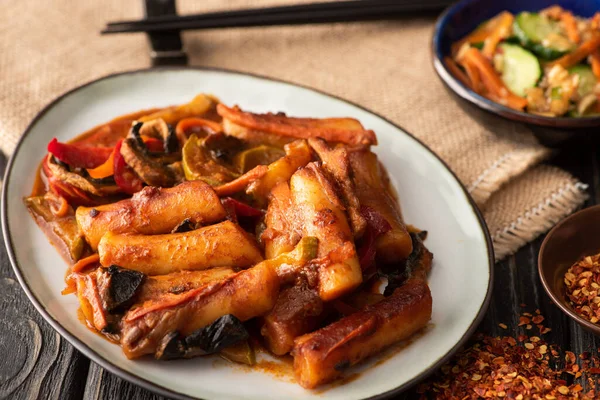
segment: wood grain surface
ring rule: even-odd
[[[6,254],[6,250],[3,245],[0,250],[0,399],[126,399],[157,400],[165,398],[128,382],[104,370],[84,357],[56,333],[39,315],[29,301],[16,280]],[[542,288],[537,272],[537,256],[543,236],[496,266],[493,298],[488,312],[479,330],[492,335],[518,335],[524,332],[517,327],[519,315],[524,311],[534,312],[538,308],[546,319],[544,324],[553,330],[544,337],[548,342],[557,344],[564,350],[570,350],[578,354],[585,351],[596,352],[600,347],[600,339],[571,322],[551,301]],[[600,168],[598,144],[592,142],[574,143],[563,149],[549,163],[564,168],[589,185],[590,199],[585,206],[600,203]],[[396,399],[413,399],[419,396],[411,390]],[[6,159],[0,159],[0,172],[4,170]],[[507,329],[500,328],[499,323],[507,325]]]

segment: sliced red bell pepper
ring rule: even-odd
[[[234,199],[230,197],[227,197],[221,200],[222,203],[226,209],[226,211],[230,211],[234,212],[236,216],[241,217],[257,217],[263,215],[263,211],[259,209],[255,208],[244,203]]]
[[[139,191],[143,188],[143,182],[132,169],[128,166],[120,152],[121,147],[123,140],[120,140],[115,147],[114,152],[114,163],[113,167],[115,183],[126,193],[133,194]]]
[[[104,163],[109,157],[113,150],[111,147],[86,147],[73,144],[61,143],[55,138],[53,138],[48,145],[47,149],[54,157],[74,168],[81,168],[92,169],[97,167]]]
[[[158,139],[150,137],[144,136],[142,136],[142,139],[147,149],[152,152],[164,152],[164,145],[162,141]]]
[[[362,205],[360,211],[367,222],[367,226],[362,240],[362,244],[357,251],[361,267],[364,271],[373,267],[375,261],[376,249],[375,243],[377,238],[392,229],[388,221],[378,212],[372,208],[364,205]]]
[[[42,165],[43,171],[47,178],[49,188],[55,195],[63,197],[70,205],[75,206],[85,205],[83,206],[93,205],[95,202],[90,195],[86,192],[70,184],[57,179],[50,170],[46,160]]]
[[[86,206],[93,205],[96,203],[87,193],[76,187],[67,183],[61,181],[53,177],[48,179],[49,186],[51,191],[55,194],[64,198],[70,205],[75,206]]]

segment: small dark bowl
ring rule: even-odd
[[[543,143],[549,145],[556,145],[568,139],[578,136],[593,136],[600,126],[600,116],[577,118],[554,118],[541,116],[513,110],[498,103],[492,101],[476,93],[456,79],[446,67],[442,61],[444,57],[450,55],[450,48],[452,44],[474,30],[479,24],[505,10],[509,11],[515,14],[522,11],[538,11],[551,5],[557,4],[578,16],[591,17],[595,12],[600,11],[600,0],[462,0],[447,9],[437,20],[434,33],[432,47],[434,68],[448,90],[459,99],[459,103],[465,111],[481,120],[485,124],[493,127],[499,117],[526,124]]]
[[[566,296],[564,277],[565,273],[572,264],[586,256],[594,255],[600,253],[600,204],[582,210],[564,219],[549,232],[542,244],[538,258],[538,269],[541,281],[545,290],[555,304],[570,317],[586,329],[600,336],[600,325],[594,324],[578,315],[571,306]]]

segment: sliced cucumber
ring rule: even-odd
[[[593,92],[596,84],[597,84],[597,80],[590,66],[584,64],[580,64],[573,67],[568,70],[570,74],[576,74],[579,76],[579,80],[578,93],[580,97],[584,97],[588,94]]]
[[[518,37],[522,45],[544,59],[550,60],[555,59],[573,50],[574,46],[565,36],[559,23],[537,13],[521,12],[515,18],[513,25],[513,34]]]
[[[542,74],[542,70],[539,62],[535,55],[520,46],[506,43],[502,43],[499,47],[503,56],[503,63],[502,80],[511,91],[517,95],[522,96],[526,96],[526,89],[535,87]]]

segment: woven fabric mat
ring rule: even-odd
[[[434,22],[432,18],[414,18],[405,20],[314,26],[279,27],[184,32],[184,41],[192,65],[222,67],[274,77],[314,87],[357,103],[385,116],[421,139],[446,161],[464,184],[482,210],[494,240],[496,258],[500,260],[547,230],[559,220],[582,204],[586,197],[585,186],[564,171],[538,164],[551,154],[525,128],[508,122],[491,127],[482,125],[463,112],[446,92],[432,69],[430,45]],[[107,21],[141,18],[143,2],[131,0],[78,1],[50,0],[41,7],[38,0],[22,0],[3,4],[3,22],[0,27],[0,150],[10,155],[26,125],[42,107],[62,93],[78,85],[110,73],[149,67],[148,45],[144,33],[102,37],[98,33]],[[296,0],[256,0],[202,1],[182,0],[177,2],[180,13],[186,13],[300,2]]]

